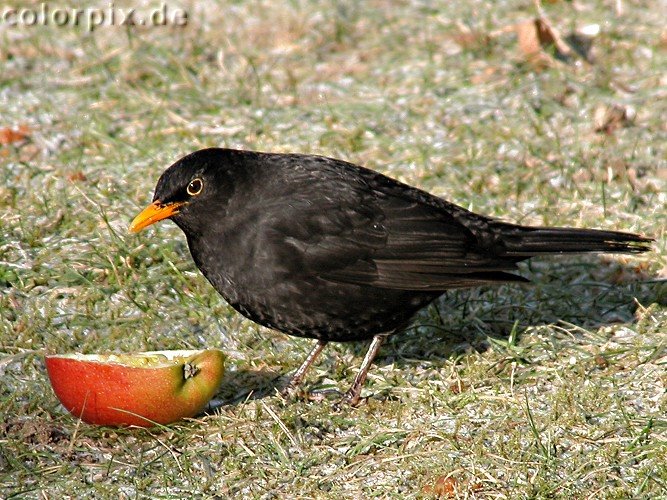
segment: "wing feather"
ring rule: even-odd
[[[383,188],[381,177],[369,178],[378,174],[355,167],[359,170],[341,169],[330,161],[323,159],[316,176],[300,168],[297,173],[303,180],[303,189],[309,191],[302,204],[298,193],[290,192],[290,207],[281,214],[281,222],[268,225],[278,231],[274,238],[281,238],[287,255],[299,257],[298,267],[291,272],[331,281],[393,289],[414,290],[444,290],[449,288],[470,286],[493,281],[526,281],[520,277],[504,272],[515,270],[518,258],[500,258],[480,236],[484,231],[472,231],[459,220],[469,220],[470,212],[429,195],[429,200],[418,199],[426,194],[415,190],[396,190],[393,184]],[[478,224],[483,227],[489,219],[479,216]],[[465,218],[457,217],[457,210],[465,213]],[[320,199],[313,199],[313,193],[320,193]],[[330,198],[328,193],[336,193],[336,198]],[[292,188],[296,180],[291,177]],[[314,183],[327,184],[314,187]]]

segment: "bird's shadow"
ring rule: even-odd
[[[445,359],[472,351],[482,352],[489,348],[490,339],[507,339],[512,335],[518,340],[527,330],[536,327],[555,324],[566,325],[570,328],[593,330],[616,324],[631,324],[636,322],[636,309],[654,303],[667,304],[667,281],[652,278],[641,264],[625,263],[606,257],[589,257],[563,261],[553,258],[544,258],[523,264],[523,274],[532,281],[527,284],[506,284],[494,287],[484,287],[446,292],[429,306],[418,313],[412,325],[401,332],[392,336],[376,360],[379,365],[394,363],[400,366],[408,360],[430,360]],[[366,346],[353,346],[355,354],[362,355]]]
[[[398,366],[413,364],[415,360],[438,361],[474,351],[482,352],[489,348],[490,339],[507,339],[513,331],[517,339],[529,328],[560,323],[587,329],[598,329],[607,325],[635,322],[635,309],[655,303],[667,304],[667,282],[653,279],[640,266],[622,263],[608,258],[584,257],[576,261],[572,260],[563,261],[547,258],[537,260],[524,265],[522,274],[530,278],[532,282],[524,285],[510,284],[449,291],[418,313],[409,327],[391,336],[374,362],[380,366],[391,364]],[[210,406],[210,412],[223,405],[235,405],[246,401],[275,395],[286,386],[293,371],[285,373],[278,370],[239,370],[227,372],[218,394]],[[369,344],[365,342],[338,344],[338,356],[354,355],[356,370]],[[305,389],[317,389],[318,383],[310,373],[305,383]],[[327,355],[332,356],[328,347],[319,363],[336,364]]]

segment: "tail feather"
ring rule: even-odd
[[[612,253],[642,253],[650,250],[653,239],[631,233],[593,229],[534,227],[507,225],[503,224],[500,232],[503,246],[502,254],[508,257],[526,258],[538,255],[569,253],[605,252]]]

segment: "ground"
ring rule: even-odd
[[[101,26],[91,32],[80,26],[0,26],[0,401],[0,496],[7,498],[145,498],[282,497],[656,498],[667,495],[667,236],[667,38],[661,1],[547,2],[542,8],[528,1],[430,3],[417,1],[333,2],[186,2],[188,26]],[[234,313],[195,269],[179,230],[167,222],[133,236],[126,231],[133,216],[151,200],[153,186],[163,169],[184,154],[208,145],[325,154],[371,167],[479,212],[516,222],[625,230],[655,237],[652,252],[639,256],[593,256],[541,259],[521,267],[532,285],[508,285],[447,293],[383,348],[363,392],[369,399],[358,408],[332,409],[333,401],[283,400],[276,393],[313,344],[259,327]],[[102,428],[79,423],[62,408],[51,391],[42,359],[45,353],[184,349],[218,347],[227,354],[227,375],[208,412],[194,419],[152,430]],[[361,360],[365,345],[330,345],[307,381],[308,388],[347,388]]]

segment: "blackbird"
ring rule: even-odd
[[[649,250],[652,239],[624,232],[554,227],[530,227],[508,223],[473,212],[374,171],[344,161],[320,156],[297,154],[281,154],[214,148],[192,152],[169,167],[158,180],[152,203],[131,222],[130,231],[138,231],[162,219],[172,219],[185,234],[192,258],[205,277],[233,308],[254,322],[296,336],[317,339],[317,344],[294,375],[287,389],[295,389],[328,341],[344,342],[373,339],[345,400],[356,406],[370,365],[386,336],[404,327],[415,313],[447,290],[499,282],[527,282],[525,278],[512,273],[520,261],[539,255],[590,252],[640,253]]]

